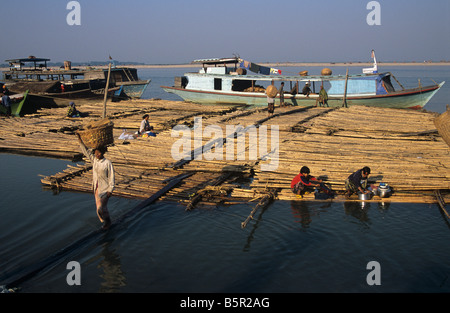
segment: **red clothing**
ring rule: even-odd
[[[309,179],[306,177],[301,173],[294,177],[294,178],[291,182],[291,189],[294,188],[294,187],[297,183],[301,181],[303,185],[308,186],[312,186],[311,181],[317,181],[317,179],[315,177],[311,176],[309,176]]]

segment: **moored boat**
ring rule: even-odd
[[[134,98],[138,99],[142,97],[142,95],[151,81],[152,80],[141,81],[143,80],[139,81],[127,82],[122,82],[118,90],[115,91],[114,96],[115,98],[122,99],[130,99]]]
[[[210,59],[193,61],[203,65],[197,73],[187,73],[182,77],[176,77],[174,87],[160,86],[167,92],[175,94],[189,102],[205,104],[239,104],[259,106],[267,106],[267,98],[264,85],[274,83],[277,88],[284,82],[284,100],[286,104],[305,106],[317,105],[321,85],[325,89],[328,95],[328,106],[359,105],[394,108],[420,109],[424,107],[445,82],[429,86],[405,89],[390,72],[378,73],[376,63],[372,69],[364,69],[363,74],[349,75],[308,75],[304,72],[297,75],[279,75],[280,71],[275,69],[264,69],[265,75],[261,70],[256,74],[247,74],[246,68],[252,71],[261,67],[237,58],[230,58],[226,59]],[[303,94],[302,89],[308,83],[312,93]],[[396,90],[393,85],[391,79],[395,79],[401,90]]]
[[[70,61],[64,61],[64,68],[56,69],[48,68],[47,63],[51,59],[38,58],[31,56],[27,58],[6,60],[10,65],[9,71],[3,71],[3,79],[12,93],[21,93],[28,89],[31,102],[41,103],[47,105],[66,106],[71,101],[76,100],[85,102],[102,100],[107,86],[108,69],[100,68],[90,68],[80,69],[72,68]],[[107,89],[110,97],[123,85],[124,96],[128,98],[140,98],[143,92],[150,82],[150,80],[139,80],[137,73],[137,69],[126,67],[117,67],[115,66],[111,68],[109,85]]]

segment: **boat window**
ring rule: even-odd
[[[222,90],[222,79],[218,78],[214,78],[214,90]]]

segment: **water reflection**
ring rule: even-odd
[[[122,266],[120,258],[120,255],[116,253],[114,248],[111,247],[111,245],[114,240],[113,238],[105,238],[105,241],[101,244],[102,250],[90,260],[87,262],[95,262],[96,260],[100,260],[97,268],[101,269],[103,272],[100,276],[103,280],[100,284],[99,292],[104,293],[109,293],[120,292],[120,288],[126,286],[126,276],[122,270]]]
[[[295,219],[295,222],[301,224],[302,228],[308,228],[312,222],[313,218],[321,214],[320,213],[328,211],[332,204],[331,202],[320,203],[301,201],[292,201],[290,202],[292,213]]]
[[[252,220],[254,221],[252,229],[249,234],[247,238],[247,241],[243,249],[244,252],[249,252],[250,250],[251,242],[253,241],[254,237],[254,235],[258,227],[264,213],[268,208],[270,206],[266,206],[260,210],[260,212],[257,218],[253,218]]]
[[[353,217],[362,222],[366,225],[366,224],[370,222],[369,215],[368,217],[368,212],[371,206],[371,202],[355,202],[347,201],[343,203],[345,214]]]
[[[379,212],[384,212],[388,210],[390,206],[390,202],[369,202],[363,201],[361,202],[347,201],[343,203],[345,214],[353,217],[361,222],[366,226],[370,223],[369,212],[371,208],[378,208]]]

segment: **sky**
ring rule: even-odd
[[[369,62],[371,50],[375,50],[378,61],[432,61],[450,60],[450,0],[378,0],[379,8],[368,7],[370,0],[317,0],[313,1],[293,0],[163,0],[78,0],[79,12],[68,6],[70,0],[0,0],[1,10],[2,47],[0,51],[0,63],[7,59],[27,57],[31,55],[51,59],[52,63],[67,60],[74,62],[107,61],[109,56],[121,62],[130,61],[151,64],[175,64],[188,63],[196,59],[239,56],[244,59],[256,62]],[[77,12],[81,25],[69,25],[67,21],[68,14],[74,19]],[[372,20],[379,18],[379,25],[371,25],[367,22],[368,14]]]

